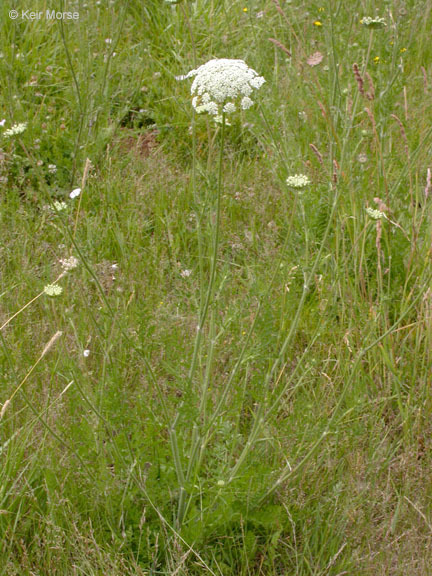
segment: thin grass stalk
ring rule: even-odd
[[[206,413],[207,395],[210,382],[211,374],[215,349],[215,314],[214,309],[211,314],[209,334],[209,344],[207,357],[205,373],[203,381],[200,404],[199,410],[199,414],[201,414],[204,424],[206,420]]]
[[[79,109],[80,125],[75,146],[75,151],[71,176],[71,185],[73,185],[77,164],[77,154],[84,124],[85,115],[83,103],[79,84],[72,62],[66,39],[63,21],[62,19],[59,20],[60,32],[68,66],[70,71],[77,96],[78,107]]]
[[[279,271],[280,265],[282,263],[291,233],[294,219],[295,210],[293,210],[289,224],[289,228],[287,233],[280,253],[280,257],[275,267],[275,271],[264,294],[258,303],[258,307],[252,324],[244,342],[241,352],[224,388],[217,404],[205,429],[204,438],[198,436],[192,441],[193,446],[191,450],[191,460],[189,463],[187,478],[188,481],[193,470],[198,471],[204,458],[205,450],[210,440],[212,427],[219,416],[227,398],[242,363],[251,337],[254,331],[262,307],[262,303],[265,301],[269,294]],[[195,459],[198,458],[198,462],[195,467]]]
[[[328,221],[317,256],[316,256],[309,273],[305,278],[302,294],[292,323],[288,334],[284,342],[281,347],[279,354],[272,366],[266,377],[264,387],[268,390],[273,377],[295,334],[310,286],[311,281],[320,262],[323,251],[330,232],[334,216],[335,216],[340,193],[340,188],[336,187],[331,210]],[[257,409],[253,424],[247,441],[237,461],[231,470],[229,476],[229,483],[233,480],[251,448],[261,426],[264,423],[266,414],[264,408],[264,404],[262,401]],[[342,173],[343,160],[349,134],[354,123],[354,109],[353,114],[346,136],[343,141],[342,148],[342,154],[338,173]],[[372,38],[371,35],[369,40],[370,46],[368,52],[370,54]],[[330,184],[330,191],[334,190],[335,184]],[[333,158],[330,158],[331,164],[333,167]],[[333,71],[337,76],[337,68]],[[335,97],[334,90],[331,96]],[[332,146],[330,151],[334,152]]]
[[[173,535],[181,541],[209,572],[213,576],[217,576],[201,556],[178,532],[175,527],[170,524],[162,514],[154,503],[141,479],[131,467],[130,475],[136,486],[141,490],[149,504],[158,517],[162,525],[167,527]],[[80,386],[77,378],[74,381],[82,397],[98,418],[105,424],[107,431],[110,436],[111,440],[113,440],[115,436],[113,427],[107,419],[102,415],[84,392]],[[114,440],[112,445],[119,459],[125,467],[127,463],[123,453]],[[131,445],[128,443],[129,449]]]
[[[130,337],[127,331],[120,322],[110,304],[97,276],[84,256],[72,232],[62,216],[58,214],[61,225],[65,234],[69,239],[82,263],[94,281],[102,300],[105,305],[112,320],[118,322],[120,332],[131,347],[140,357],[143,361],[160,400],[162,408],[167,425],[171,421],[162,389],[144,352],[135,343]],[[52,205],[52,199],[49,193],[48,187],[44,179],[40,168],[21,141],[22,147],[27,157],[30,162],[42,189],[46,194],[47,201]],[[44,294],[44,292],[40,292],[34,299],[5,322],[0,329],[0,335],[2,329],[25,308],[32,302]],[[62,278],[65,272],[62,272],[55,282]]]
[[[288,334],[282,345],[278,356],[267,375],[264,384],[265,390],[268,390],[274,374],[278,368],[283,357],[296,332],[297,328],[310,286],[311,281],[320,262],[322,253],[331,229],[339,197],[339,190],[337,189],[334,198],[326,229],[323,236],[320,248],[311,268],[310,272],[306,275],[301,298]],[[260,428],[264,421],[264,404],[262,401],[258,408],[250,434],[244,448],[241,453],[229,476],[229,481],[232,481],[247,455]]]
[[[266,499],[276,490],[279,485],[290,477],[295,475],[307,462],[314,454],[325,438],[330,434],[332,426],[349,390],[352,383],[357,374],[357,369],[363,357],[387,337],[394,332],[403,320],[414,308],[424,294],[432,279],[432,274],[430,274],[422,286],[417,295],[408,307],[392,325],[392,326],[370,344],[364,348],[360,350],[354,363],[351,369],[350,377],[347,380],[342,390],[332,415],[329,419],[326,427],[320,437],[305,456],[295,468],[283,473],[267,492],[261,498],[258,502],[258,505],[263,504]]]
[[[169,432],[170,443],[173,456],[175,469],[179,486],[179,492],[178,511],[176,521],[177,528],[181,527],[184,518],[185,510],[185,479],[181,462],[178,445],[177,437],[174,425]]]
[[[41,416],[33,405],[30,399],[21,385],[19,387],[26,403],[37,419],[45,428],[49,434],[55,438],[62,446],[75,456],[91,479],[93,481],[97,481],[93,473],[78,453],[62,438],[51,427]],[[2,333],[0,331],[0,337],[7,360],[16,381],[18,381],[18,377],[16,373],[10,353]],[[30,375],[28,374],[26,378]]]

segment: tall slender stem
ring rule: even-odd
[[[220,232],[221,199],[222,195],[223,179],[223,157],[225,134],[225,113],[223,113],[218,167],[218,176],[216,206],[216,217],[213,238],[213,249],[211,263],[210,277],[204,305],[201,311],[196,335],[193,355],[189,372],[189,380],[191,383],[196,366],[202,338],[202,333],[207,317],[211,301],[213,296],[216,277],[217,259],[219,246]],[[188,504],[188,500],[186,497],[185,480],[179,456],[177,442],[173,425],[170,434],[170,441],[173,452],[180,490],[177,519],[177,526],[180,528],[185,516]],[[186,482],[190,479],[198,453],[199,439],[198,429],[196,428],[194,434],[194,440],[192,444],[192,450],[186,475]],[[209,372],[207,371],[203,386],[200,407],[200,411],[205,413],[206,398],[208,387]],[[209,360],[211,364],[211,354]]]
[[[196,367],[197,359],[202,337],[202,332],[207,316],[209,307],[214,290],[216,274],[218,247],[219,249],[220,227],[221,201],[223,178],[223,155],[225,135],[225,113],[223,113],[222,118],[221,139],[220,146],[218,172],[218,177],[216,207],[216,218],[214,235],[213,240],[213,250],[209,283],[204,306],[200,315],[193,355],[189,372],[189,381],[191,381]]]

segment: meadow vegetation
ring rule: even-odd
[[[432,564],[432,387],[432,57],[430,0],[331,0],[299,2],[284,0],[79,1],[58,4],[81,15],[77,21],[10,19],[11,1],[0,5],[0,209],[0,574],[10,576],[119,575],[317,576],[428,575]],[[227,126],[193,110],[190,79],[178,78],[214,58],[242,59],[267,81],[253,96],[254,106],[229,115]],[[301,188],[288,185],[292,176],[305,175],[310,183]],[[46,2],[35,0],[31,9],[45,10]]]

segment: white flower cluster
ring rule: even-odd
[[[63,288],[57,284],[49,284],[44,287],[44,293],[49,296],[53,297],[61,295],[63,291]]]
[[[250,97],[254,89],[258,89],[264,84],[265,79],[258,75],[256,71],[248,67],[244,60],[228,59],[213,59],[196,69],[189,72],[184,78],[195,77],[191,88],[192,104],[198,113],[206,112],[217,117],[220,113],[233,114],[239,105],[242,109],[248,109],[254,104]]]
[[[368,28],[372,28],[376,29],[383,28],[387,26],[385,19],[380,17],[374,17],[376,18],[368,17],[364,17],[361,21],[362,25]]]
[[[21,123],[17,124],[14,124],[11,128],[6,130],[3,132],[3,136],[8,137],[9,137],[23,133],[26,129],[27,127],[27,123]]]
[[[366,210],[367,214],[374,220],[381,220],[384,216],[385,218],[385,213],[379,210],[371,208],[372,207],[367,207]]]
[[[57,201],[57,200],[53,202],[53,206],[55,210],[59,212],[67,209],[68,207],[68,205],[63,201]]]
[[[71,256],[68,258],[60,259],[59,261],[62,267],[63,271],[67,272],[74,269],[78,266],[79,262],[77,258],[73,256]]]
[[[307,186],[311,184],[310,180],[307,175],[301,174],[296,174],[292,176],[290,176],[286,179],[286,183],[289,187],[297,189],[301,189],[306,187]]]

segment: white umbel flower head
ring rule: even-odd
[[[229,102],[224,106],[223,111],[227,114],[233,113],[236,111],[236,107],[234,103],[230,102]]]
[[[379,210],[371,208],[372,207],[367,207],[366,210],[367,213],[371,219],[376,220],[380,220],[383,218],[385,218],[385,213]]]
[[[53,206],[55,210],[59,212],[67,209],[68,205],[63,201],[57,201],[57,200],[53,202]]]
[[[181,79],[194,77],[191,89],[192,98],[192,104],[198,113],[205,112],[215,116],[222,113],[229,114],[236,112],[237,107],[235,103],[239,103],[241,108],[246,109],[252,106],[253,102],[250,97],[254,90],[260,88],[266,80],[259,75],[242,60],[232,59],[213,59],[196,69],[191,71]]]
[[[53,297],[58,296],[63,292],[63,288],[57,284],[49,284],[44,287],[44,293],[49,296]]]
[[[60,259],[59,261],[61,265],[64,272],[68,272],[74,269],[78,266],[79,262],[77,258],[73,256],[71,256],[68,258]]]
[[[290,176],[286,179],[286,183],[290,188],[299,189],[305,188],[306,186],[310,185],[310,180],[307,175],[301,174],[294,174],[296,175]]]
[[[14,124],[11,128],[6,130],[3,132],[3,136],[8,137],[21,134],[25,131],[27,127],[27,123],[20,123],[18,124]]]
[[[383,28],[387,26],[385,19],[380,17],[363,17],[361,21],[362,25],[368,28],[377,29]]]

